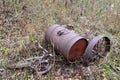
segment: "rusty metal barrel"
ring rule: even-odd
[[[58,24],[55,24],[50,27],[48,29],[45,34],[45,38],[47,42],[53,45],[54,45],[54,47],[58,50],[65,56],[67,60],[73,60],[78,57],[81,57],[83,55],[88,44],[88,41],[84,38],[75,33],[74,31],[66,29],[66,28]]]

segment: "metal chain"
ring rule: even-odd
[[[49,52],[41,46],[39,44],[39,46],[42,50],[42,54],[43,52],[42,56],[36,57],[34,57],[28,58],[18,62],[19,63],[13,64],[7,67],[7,69],[12,69],[10,70],[17,69],[28,68],[29,66],[29,68],[34,70],[37,74],[44,74],[48,72],[49,70],[50,72],[50,70],[54,65],[55,59],[54,61],[55,57],[54,59],[55,56],[53,54],[49,54]],[[5,69],[0,69],[0,75],[4,75]]]

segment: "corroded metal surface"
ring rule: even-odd
[[[11,70],[16,69],[28,68],[29,70],[29,68],[36,72],[38,74],[45,74],[51,70],[55,63],[55,56],[54,55],[50,53],[45,49],[41,46],[39,44],[39,46],[43,51],[42,50],[42,55],[37,57],[33,57],[22,60],[15,64],[13,64],[7,67],[7,68]],[[3,72],[4,71],[0,69],[0,76]]]
[[[85,64],[89,64],[93,62],[98,61],[102,58],[103,58],[108,54],[106,53],[110,51],[110,39],[108,37],[101,35],[98,36],[94,37],[89,43],[87,47],[83,56],[85,63]]]
[[[71,60],[77,58],[75,57],[81,56],[83,55],[88,43],[86,39],[80,36],[73,31],[71,30],[69,30],[65,28],[64,27],[57,24],[54,25],[48,28],[48,30],[46,32],[45,37],[46,41],[52,44],[57,49],[65,56],[67,60]]]

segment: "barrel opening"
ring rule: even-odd
[[[72,60],[82,56],[83,55],[88,44],[87,40],[83,38],[84,39],[80,39],[74,43],[70,49],[69,54],[68,52],[67,58],[68,60]]]

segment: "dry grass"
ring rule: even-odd
[[[115,72],[112,68],[108,68],[106,70],[106,65],[108,66],[107,67],[111,65],[116,71],[120,66],[120,16],[120,0],[69,0],[1,0],[0,3],[0,65],[1,67],[5,67],[6,65],[11,64],[20,60],[21,59],[33,56],[39,56],[40,54],[40,49],[35,45],[41,43],[44,47],[48,48],[46,47],[48,46],[43,43],[45,30],[50,26],[56,23],[61,24],[70,25],[74,26],[74,30],[81,35],[89,39],[93,38],[96,35],[104,34],[110,37],[112,43],[111,48],[110,57],[105,63],[98,65],[98,80],[119,80],[120,78],[119,76],[120,74],[119,72]],[[24,80],[31,80],[35,79],[36,80],[34,75],[27,72],[23,70],[24,71],[19,70],[21,71],[8,71],[7,80],[17,80],[15,79]],[[54,76],[54,71],[55,73],[56,69],[53,69],[50,73],[45,76],[40,76],[41,80],[54,80],[52,79],[59,80],[64,79],[63,75],[62,74],[60,78]],[[74,80],[74,77],[69,80]]]

